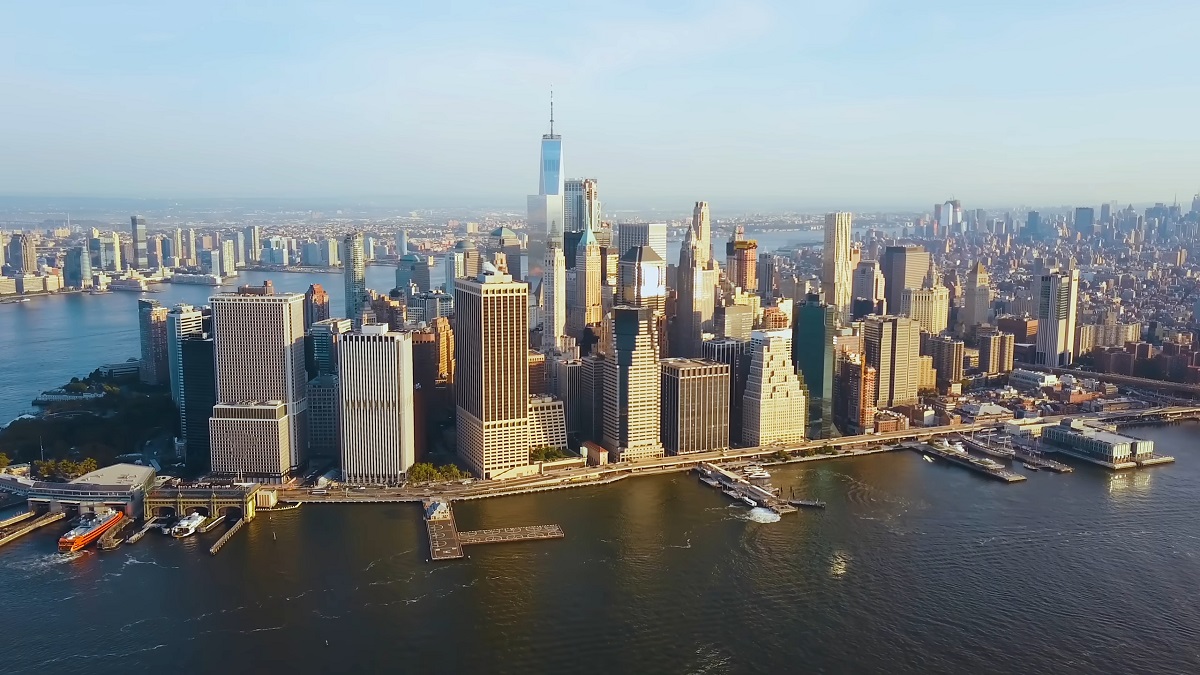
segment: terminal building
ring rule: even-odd
[[[1154,453],[1154,442],[1122,435],[1102,428],[1086,424],[1081,420],[1063,419],[1059,425],[1046,427],[1042,432],[1042,439],[1046,442],[1072,453],[1114,465],[1121,465],[1151,458]]]
[[[47,508],[53,512],[68,508],[77,508],[85,504],[103,504],[123,511],[127,517],[141,516],[145,495],[154,487],[156,472],[152,467],[129,464],[116,464],[84,475],[67,483],[37,481],[23,476],[0,474],[0,490],[24,497],[28,500],[30,508]]]

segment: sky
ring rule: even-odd
[[[590,3],[453,0],[437,2],[6,2],[0,9],[0,195],[183,197],[394,198],[418,205],[521,205],[537,185],[538,141],[547,128],[551,86],[567,176],[597,178],[606,210],[682,206],[703,198],[721,209],[824,209],[926,208],[955,196],[968,207],[1170,201],[1188,202],[1200,183],[1200,89],[1196,40],[1200,3],[1190,0],[974,0],[606,1]]]

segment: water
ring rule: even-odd
[[[1181,460],[1174,465],[1116,475],[1086,466],[1069,475],[1033,473],[1025,484],[1008,485],[903,452],[774,469],[774,484],[829,503],[825,511],[805,510],[770,523],[685,474],[632,479],[606,486],[460,504],[455,509],[461,529],[544,523],[561,523],[566,540],[470,547],[468,560],[428,564],[417,506],[314,505],[259,517],[214,559],[204,551],[217,533],[180,541],[155,535],[111,553],[89,552],[66,561],[54,553],[55,527],[0,550],[0,593],[9,618],[4,672],[116,674],[159,668],[213,674],[250,670],[251,665],[278,664],[299,675],[350,670],[421,672],[892,673],[1200,673],[1200,607],[1193,598],[1200,579],[1200,494],[1193,426],[1138,430]]]

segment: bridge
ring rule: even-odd
[[[230,520],[238,519],[253,520],[256,513],[256,500],[262,486],[256,483],[251,484],[162,486],[151,491],[145,496],[143,517],[148,521],[158,516],[181,516],[194,511],[210,517],[221,515]]]

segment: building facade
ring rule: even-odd
[[[729,365],[701,359],[674,358],[661,361],[661,393],[662,397],[661,438],[666,455],[675,455],[729,448],[729,384],[730,370]]]
[[[778,444],[792,444],[801,442],[806,438],[807,416],[807,396],[800,378],[796,373],[791,358],[791,332],[786,330],[753,331],[750,343],[751,356],[746,382],[743,416],[742,445],[750,447]]]
[[[343,335],[338,344],[338,385],[341,469],[344,481],[359,484],[398,484],[416,460],[412,337],[409,333],[391,332],[383,325],[366,325],[357,332]]]

